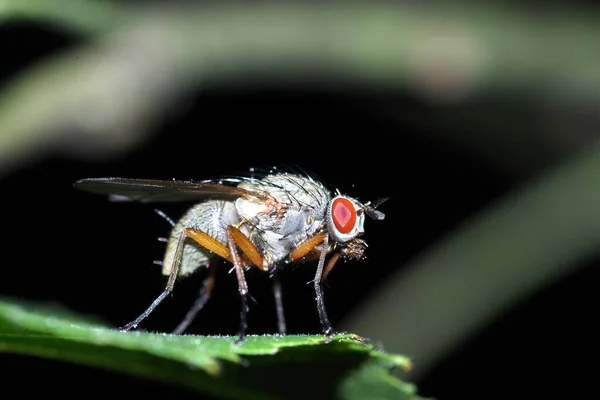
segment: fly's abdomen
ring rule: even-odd
[[[199,230],[214,238],[222,244],[227,245],[227,226],[237,224],[240,218],[232,202],[217,200],[200,203],[194,206],[178,221],[172,230],[169,239],[163,263],[162,274],[169,275],[172,269],[176,251],[182,232],[187,228],[191,228]],[[188,237],[185,241],[178,275],[182,276],[186,275],[216,259],[217,256]]]

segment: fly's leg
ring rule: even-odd
[[[281,336],[286,334],[286,325],[284,311],[283,307],[282,296],[281,285],[279,277],[276,272],[273,277],[273,290],[276,307],[277,318],[278,332]]]
[[[238,282],[238,287],[242,302],[240,316],[240,328],[238,338],[236,343],[240,343],[244,339],[247,328],[247,320],[248,306],[247,304],[248,288],[242,265],[241,265],[239,256],[235,247],[235,243],[229,235],[228,242],[230,251],[232,255],[233,262],[235,269]]]
[[[322,271],[320,282],[318,278],[319,274],[318,268],[315,280],[315,288],[317,291],[317,299],[318,307],[322,323],[324,319],[327,323],[328,321],[327,316],[325,312],[325,308],[323,299],[323,295],[320,283],[323,282],[334,267],[339,259],[341,253],[337,252],[332,255],[327,264]],[[357,335],[352,335],[354,340],[364,345],[368,345],[372,344],[370,340],[366,338],[361,337]],[[326,330],[327,336],[331,337],[335,332],[330,324],[329,326],[331,330],[328,335]],[[344,332],[336,332],[339,333],[346,333]],[[319,301],[319,295],[321,300]],[[324,324],[324,330],[326,329]]]
[[[324,333],[327,337],[331,337],[335,332],[328,318],[325,307],[324,302],[324,296],[321,282],[323,277],[325,259],[326,251],[322,251],[319,258],[317,269],[314,281],[314,286],[316,294],[317,307],[322,327]],[[323,243],[324,248],[327,248],[328,242],[328,236],[325,236]]]
[[[249,239],[241,231],[230,225],[227,229],[228,239],[228,246],[223,245],[215,239],[200,230],[189,228],[184,229],[179,238],[173,262],[165,290],[155,300],[138,318],[121,328],[123,330],[130,330],[135,328],[147,317],[151,314],[154,310],[172,291],[179,271],[185,241],[188,237],[198,244],[217,255],[233,263],[235,268],[240,292],[242,298],[241,327],[238,342],[243,340],[247,327],[247,316],[248,308],[247,303],[248,289],[243,270],[244,265],[254,265],[263,269],[263,259],[259,252]],[[205,281],[200,296],[179,326],[175,329],[175,333],[181,333],[189,324],[194,317],[206,303],[210,296],[214,282],[214,276],[210,275]],[[241,249],[244,257],[243,263],[237,249]]]
[[[228,248],[202,231],[190,228],[186,228],[181,234],[179,238],[173,262],[165,289],[144,312],[135,319],[119,329],[126,331],[134,329],[146,318],[151,314],[154,310],[172,291],[179,271],[185,242],[188,237],[207,249],[227,260],[231,259]]]
[[[290,261],[296,260],[305,256],[315,249],[318,245],[322,244],[323,251],[320,252],[318,264],[314,282],[314,286],[316,294],[316,299],[319,316],[323,331],[327,337],[331,337],[335,332],[328,318],[324,303],[324,296],[321,282],[324,278],[324,268],[326,255],[329,241],[329,236],[325,233],[319,233],[307,239],[298,245],[290,254]],[[333,268],[333,265],[329,266],[328,264],[327,272]],[[337,256],[333,258],[337,261]]]
[[[252,264],[262,269],[263,267],[263,259],[259,252],[249,239],[243,233],[233,226],[227,226],[228,240],[228,244],[229,252],[231,256],[231,260],[235,268],[242,305],[240,315],[240,330],[236,344],[241,343],[246,335],[248,306],[247,302],[248,292],[248,288],[241,259],[237,249],[238,247]]]
[[[289,261],[295,261],[307,255],[313,251],[319,244],[323,243],[328,234],[322,232],[308,238],[295,247],[291,252],[289,256]]]
[[[171,333],[177,335],[183,333],[189,326],[196,316],[203,308],[211,297],[212,292],[214,285],[216,268],[212,267],[214,268],[209,268],[209,274],[204,280],[200,292],[199,296],[196,300],[193,305],[184,318],[179,324]]]

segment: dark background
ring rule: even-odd
[[[165,279],[151,261],[162,258],[164,245],[156,237],[168,235],[169,225],[153,212],[153,205],[109,203],[104,197],[75,191],[71,184],[80,178],[108,176],[172,179],[206,179],[228,174],[244,174],[251,167],[297,165],[316,173],[322,180],[363,201],[392,196],[383,206],[385,221],[366,221],[367,262],[340,264],[327,281],[326,304],[334,326],[405,262],[452,229],[456,224],[530,177],[506,173],[484,159],[432,139],[430,134],[378,111],[389,106],[435,115],[435,110],[406,93],[368,92],[359,89],[340,92],[301,85],[281,87],[263,84],[241,88],[224,88],[198,92],[179,104],[148,143],[115,159],[87,161],[53,155],[24,166],[0,180],[3,210],[4,273],[0,282],[1,295],[55,304],[118,326],[132,320],[162,291]],[[591,258],[566,280],[552,285],[506,313],[458,349],[418,383],[422,395],[445,399],[569,398],[589,397],[593,389],[598,354],[597,293],[600,281],[597,258]],[[177,388],[84,367],[28,357],[1,354],[0,361],[3,391],[18,390],[21,395],[58,395],[75,392],[77,387],[94,387],[96,393],[112,397],[127,393],[141,396],[156,395],[183,398],[198,396]],[[31,24],[18,23],[0,26],[0,47],[10,50],[11,57],[2,61],[3,82],[44,56],[77,43],[73,37]],[[320,331],[312,286],[305,284],[313,278],[314,265],[302,265],[282,272],[283,291],[289,333],[316,333]],[[212,299],[189,330],[199,334],[235,334],[238,328],[239,302],[235,277],[222,268]],[[180,282],[170,298],[141,327],[153,331],[168,331],[176,326],[193,301],[201,283],[202,273]],[[256,299],[249,314],[249,333],[273,333],[277,329],[269,278],[259,273],[248,274],[251,295]],[[185,203],[158,207],[175,219],[186,210]],[[529,104],[510,105],[526,114]]]

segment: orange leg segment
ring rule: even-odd
[[[302,242],[290,253],[289,258],[290,261],[295,261],[305,256],[313,250],[326,239],[327,233],[322,232],[308,238]]]
[[[203,247],[221,257],[231,262],[232,260],[230,252],[228,247],[219,242],[215,239],[200,230],[189,228],[185,229],[186,236],[192,239],[198,244]]]
[[[237,246],[252,264],[260,269],[263,269],[263,258],[257,249],[247,236],[234,226],[228,226],[227,231],[229,235],[233,240]]]

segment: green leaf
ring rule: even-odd
[[[7,301],[0,301],[0,351],[49,358],[102,368],[179,385],[223,398],[234,399],[298,399],[316,395],[315,391],[325,398],[364,399],[366,394],[372,399],[419,399],[414,386],[400,380],[391,373],[396,369],[410,370],[410,360],[403,356],[386,353],[369,344],[363,344],[355,334],[337,334],[330,342],[322,335],[250,336],[238,345],[234,336],[213,336],[175,335],[140,332],[120,332],[63,311]]]

